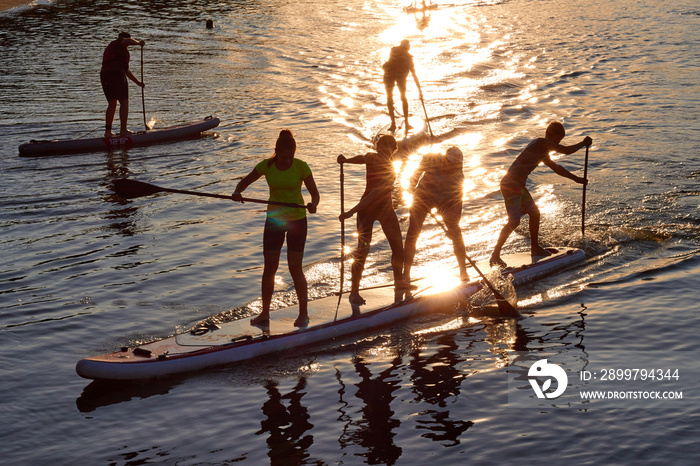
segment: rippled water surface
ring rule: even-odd
[[[514,461],[577,464],[695,464],[700,417],[696,384],[684,386],[685,399],[665,409],[573,407],[514,408],[508,403],[507,362],[516,354],[591,357],[608,352],[644,352],[673,361],[673,351],[698,351],[697,289],[700,285],[699,133],[700,10],[696,1],[458,1],[424,14],[406,14],[400,2],[364,1],[106,1],[57,0],[0,14],[0,247],[1,462],[9,464],[307,464],[500,464]],[[167,187],[228,194],[259,160],[270,155],[280,128],[291,128],[298,140],[298,157],[310,164],[323,198],[317,214],[310,217],[305,263],[312,297],[330,296],[339,286],[339,186],[336,156],[366,153],[376,133],[389,123],[380,67],[392,46],[408,37],[426,104],[422,108],[414,83],[409,83],[411,124],[418,127],[426,114],[441,143],[411,151],[401,173],[404,184],[421,155],[457,145],[465,152],[465,187],[462,230],[472,258],[487,258],[506,216],[497,184],[516,154],[554,118],[565,123],[569,145],[591,135],[584,241],[581,234],[581,187],[541,167],[532,175],[530,188],[543,213],[542,243],[585,248],[587,259],[581,266],[517,290],[522,320],[503,319],[468,306],[303,351],[165,380],[115,385],[82,380],[73,370],[78,359],[174,334],[206,318],[228,320],[258,311],[263,208],[198,197],[166,194],[126,201],[113,194],[112,181],[126,176]],[[143,55],[132,49],[132,71],[145,77],[145,116],[158,128],[216,114],[223,123],[206,138],[114,152],[38,158],[18,158],[18,145],[33,139],[72,138],[101,133],[105,104],[98,78],[102,49],[122,29],[147,42]],[[435,263],[452,266],[451,250],[437,224],[426,222],[419,242],[415,274],[432,273]],[[364,285],[382,282],[390,276],[389,247],[378,233],[367,263]],[[348,167],[345,174],[346,206],[356,202],[364,189],[364,170]],[[294,302],[296,297],[283,262],[277,276],[276,308]],[[138,89],[131,85],[131,129],[142,130],[144,111]],[[526,221],[505,246],[506,252],[528,251]],[[584,171],[584,153],[556,159],[575,174]],[[397,191],[397,210],[407,228],[407,199]],[[258,181],[245,194],[265,199],[268,188]]]

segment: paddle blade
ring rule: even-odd
[[[502,315],[511,317],[515,317],[520,315],[517,309],[512,305],[502,296],[498,293],[493,293],[496,297],[497,304]]]
[[[148,183],[127,179],[117,179],[114,183],[114,190],[117,195],[125,199],[130,199],[147,196],[165,191],[164,189]]]

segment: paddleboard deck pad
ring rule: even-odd
[[[456,269],[451,269],[436,280],[434,276],[414,281],[419,289],[399,302],[394,302],[394,287],[390,284],[360,291],[367,304],[360,306],[351,306],[346,295],[341,298],[336,320],[337,295],[308,302],[310,325],[305,328],[296,328],[293,324],[298,315],[298,306],[292,306],[271,312],[269,325],[262,327],[251,325],[248,317],[221,324],[202,325],[187,332],[132,348],[125,347],[117,352],[81,359],[75,369],[80,376],[90,379],[125,380],[145,379],[195,371],[334,340],[372,329],[384,327],[420,314],[435,312],[450,312],[456,303],[478,292],[482,287],[481,279],[461,283]],[[513,276],[513,284],[517,286],[560,271],[585,259],[585,254],[581,249],[567,248],[556,248],[552,256],[533,259],[528,253],[501,256],[508,265],[501,273]],[[479,269],[486,273],[491,269],[487,263],[478,263]]]
[[[26,157],[47,156],[71,154],[114,150],[173,141],[196,137],[206,131],[216,127],[220,124],[220,119],[210,116],[203,119],[160,129],[155,129],[123,136],[117,136],[110,138],[92,138],[65,140],[33,141],[19,146],[19,155]]]

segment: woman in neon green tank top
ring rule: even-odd
[[[280,132],[273,157],[262,161],[245,177],[239,182],[232,196],[232,200],[242,202],[242,192],[251,184],[265,175],[270,191],[269,200],[304,205],[301,188],[303,182],[312,198],[306,209],[268,205],[267,214],[263,237],[264,266],[262,280],[262,299],[263,311],[250,322],[254,325],[265,325],[269,324],[271,299],[274,289],[274,277],[279,265],[281,250],[286,237],[289,272],[293,280],[299,303],[299,316],[293,325],[304,328],[309,322],[307,306],[308,297],[307,284],[302,268],[304,248],[307,231],[306,210],[314,214],[321,199],[310,169],[306,163],[294,157],[296,150],[296,142],[291,131],[286,129]]]

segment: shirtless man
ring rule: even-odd
[[[395,285],[395,298],[398,302],[406,290],[402,281],[403,257],[402,236],[399,223],[392,202],[392,192],[396,176],[393,164],[393,156],[398,147],[395,137],[388,135],[384,135],[377,142],[376,153],[369,153],[348,158],[341,155],[337,158],[338,163],[366,164],[366,188],[358,204],[346,212],[341,213],[339,217],[341,221],[351,217],[357,213],[358,246],[351,268],[351,291],[349,295],[349,302],[354,305],[366,304],[359,292],[359,286],[365,263],[370,247],[374,222],[379,221],[388,240],[392,251],[391,261]]]
[[[593,143],[591,137],[586,137],[579,143],[569,146],[564,146],[560,144],[565,135],[564,126],[559,122],[552,122],[547,127],[545,137],[533,140],[520,154],[512,164],[501,181],[500,187],[505,203],[508,215],[508,222],[501,231],[495,247],[490,259],[490,266],[505,267],[506,263],[500,258],[501,249],[510,235],[518,226],[523,215],[528,214],[530,219],[529,228],[531,243],[531,255],[535,257],[552,255],[549,251],[541,247],[538,240],[540,220],[540,212],[525,185],[530,174],[540,163],[544,163],[559,175],[571,179],[577,183],[586,185],[588,180],[575,175],[551,160],[549,154],[553,151],[567,155],[574,153],[585,146],[589,146]]]

